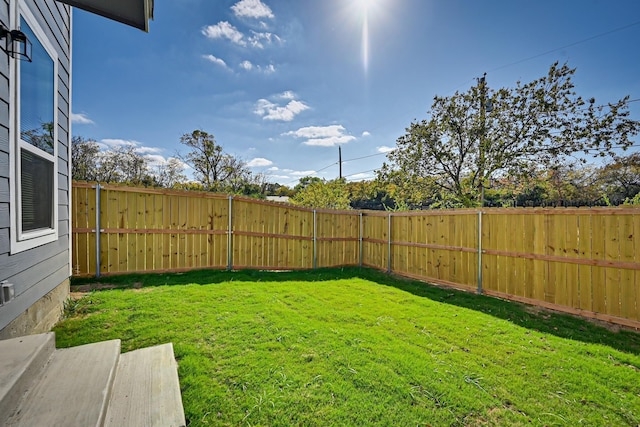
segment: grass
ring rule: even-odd
[[[434,287],[365,269],[350,268],[287,273],[199,271],[181,274],[115,276],[101,279],[98,287],[116,288],[91,292],[81,299],[67,304],[68,318],[55,328],[59,348],[121,337],[124,351],[166,342],[174,342],[186,417],[190,426],[282,425],[322,426],[375,425],[395,426],[438,425],[640,425],[640,334],[624,330],[616,332],[576,318],[482,296]],[[94,280],[73,280],[74,289],[96,288]]]

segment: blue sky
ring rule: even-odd
[[[640,0],[299,0],[157,0],[149,34],[77,9],[73,13],[73,134],[97,140],[105,146],[132,144],[155,163],[186,150],[178,143],[181,135],[199,128],[213,134],[224,150],[245,160],[254,172],[268,173],[271,181],[293,186],[301,176],[314,175],[332,180],[338,176],[338,144],[345,160],[343,174],[350,180],[372,178],[385,159],[383,152],[391,148],[413,119],[424,119],[435,95],[444,96],[468,89],[485,71],[490,87],[514,86],[518,80],[526,82],[544,75],[555,60],[577,68],[575,81],[579,95],[596,98],[598,103],[613,102],[626,95],[640,99]],[[633,118],[640,121],[640,101],[630,104]]]

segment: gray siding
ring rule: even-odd
[[[13,154],[13,144],[9,139],[9,111],[10,105],[9,58],[0,50],[0,280],[7,280],[15,285],[16,299],[0,308],[0,330],[24,312],[33,304],[69,277],[69,239],[70,219],[69,208],[68,162],[70,158],[67,139],[70,131],[70,50],[71,30],[70,7],[51,0],[25,0],[24,4],[29,8],[58,54],[58,157],[57,161],[58,169],[57,181],[58,197],[58,240],[26,251],[11,254],[10,249],[10,223],[9,219],[10,199],[9,186],[15,182],[9,175],[9,156]],[[17,0],[0,0],[0,20],[11,29],[17,27],[17,23],[9,22],[10,10],[9,3]]]

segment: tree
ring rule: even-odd
[[[135,147],[131,146],[119,147],[99,153],[98,160],[98,166],[96,176],[97,181],[109,183],[117,182],[135,185],[156,185],[155,181],[149,170],[148,160],[143,156],[135,151]]]
[[[603,190],[612,204],[617,205],[623,202],[627,199],[633,199],[640,191],[640,153],[636,152],[627,156],[623,156],[615,157],[613,162],[600,169],[600,179],[603,186]]]
[[[36,147],[50,154],[54,154],[54,126],[53,122],[46,122],[41,124],[39,128],[21,131],[21,138]]]
[[[350,182],[346,184],[349,191],[350,206],[355,209],[378,210],[383,210],[386,208],[395,208],[396,206],[395,200],[391,198],[385,187],[381,185],[378,181],[372,180],[370,181],[366,181]]]
[[[265,195],[276,196],[285,196],[289,197],[293,196],[294,192],[290,187],[277,183],[265,182],[264,191]]]
[[[193,168],[195,178],[202,183],[205,190],[210,191],[221,191],[230,190],[234,192],[243,185],[251,174],[244,162],[237,158],[228,154],[224,153],[222,147],[216,143],[214,135],[201,130],[195,130],[191,133],[184,134],[180,139],[180,142],[190,148],[190,152],[180,158],[186,163]]]
[[[155,178],[150,172],[148,159],[137,152],[135,146],[123,146],[103,151],[95,140],[85,138],[81,136],[73,136],[72,141],[72,179],[77,180],[96,181],[110,183],[118,183],[122,182],[134,185],[157,185]]]
[[[301,178],[300,177],[298,184],[294,187],[294,191],[297,192],[303,190],[310,185],[316,183],[322,183],[323,181],[321,178],[312,176],[306,176]]]
[[[311,208],[324,209],[350,209],[349,191],[344,180],[334,180],[330,181],[322,180],[318,181],[314,180],[304,188],[299,191],[291,198],[291,202],[298,205]]]
[[[100,150],[98,143],[93,140],[86,139],[80,136],[74,136],[71,142],[72,148],[71,152],[72,158],[72,179],[76,180],[93,181],[97,180],[99,155]]]
[[[629,119],[628,97],[604,106],[597,106],[593,98],[586,101],[575,93],[572,79],[575,69],[556,63],[551,66],[547,75],[526,84],[518,82],[515,88],[504,88],[494,91],[488,88],[484,78],[478,80],[478,84],[465,93],[456,93],[449,97],[435,97],[429,119],[411,123],[406,134],[397,140],[398,148],[388,154],[389,163],[384,165],[379,178],[386,179],[394,173],[399,174],[404,182],[412,183],[430,177],[445,195],[451,195],[463,206],[483,204],[483,190],[495,177],[508,176],[518,177],[565,163],[568,156],[578,153],[591,154],[601,156],[612,155],[615,147],[627,148],[631,144],[630,137],[640,132],[640,122]]]
[[[187,177],[184,173],[185,168],[183,162],[176,158],[172,157],[165,162],[156,166],[154,176],[156,182],[160,187],[169,188],[173,188],[186,181]]]

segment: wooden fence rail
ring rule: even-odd
[[[404,212],[336,211],[314,210],[287,205],[208,193],[138,188],[75,182],[73,186],[73,272],[79,276],[102,275],[135,272],[157,272],[182,271],[199,268],[285,270],[348,265],[363,265],[435,283],[443,284],[640,328],[640,209],[622,208],[529,208]]]

